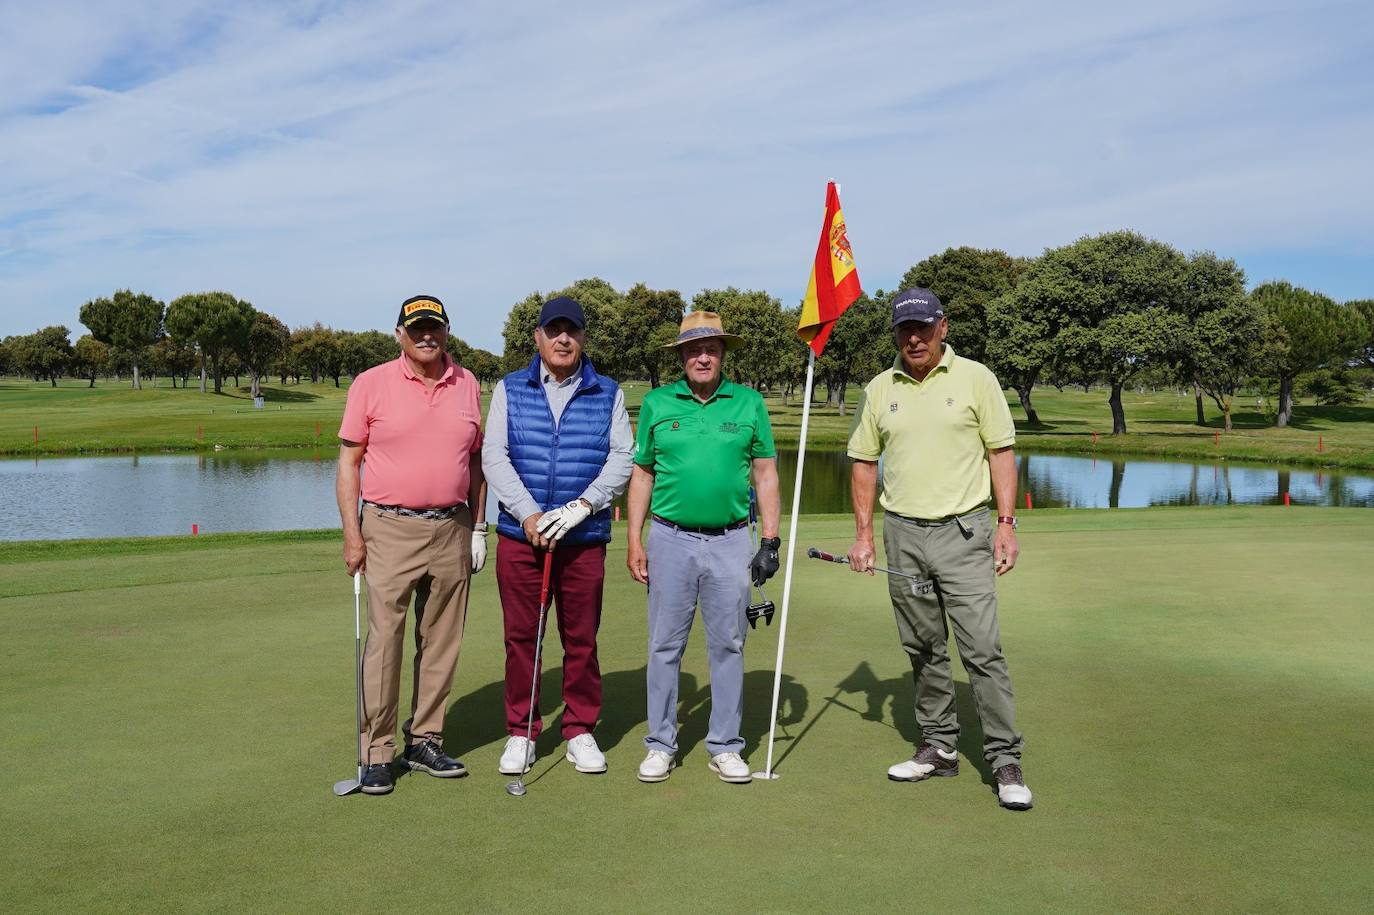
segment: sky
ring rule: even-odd
[[[503,320],[515,301],[597,275],[623,290],[638,281],[692,295],[705,288],[762,288],[792,305],[804,292],[830,178],[840,183],[849,236],[865,290],[893,289],[909,266],[950,246],[969,245],[1029,256],[1091,234],[1129,227],[1187,251],[1210,250],[1238,261],[1252,284],[1279,277],[1344,300],[1374,295],[1374,5],[1358,2],[951,3],[683,2],[474,4],[449,2],[0,2],[0,337],[64,323],[78,336],[81,303],[126,287],[169,301],[183,293],[223,288],[294,326],[320,321],[340,329],[389,328],[402,299],[424,291],[444,299],[464,340],[500,352]]]

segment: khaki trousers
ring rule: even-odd
[[[406,619],[413,594],[416,620],[414,630],[415,656],[410,728],[412,743],[430,739],[442,743],[445,710],[461,646],[470,583],[472,518],[466,507],[445,521],[412,518],[367,507],[363,509],[361,531],[367,551],[368,631],[363,658],[363,737],[367,764],[389,763],[395,758],[400,674]]]
[[[953,521],[937,526],[922,526],[888,512],[882,524],[888,565],[895,570],[938,581],[936,594],[914,595],[908,580],[888,575],[889,591],[902,644],[912,664],[916,696],[916,717],[925,741],[951,752],[957,749],[959,729],[948,647],[948,623],[953,631],[983,731],[985,759],[995,768],[1020,761],[1023,739],[1015,724],[1015,703],[1007,663],[1000,644],[991,521],[986,511],[964,516],[967,532]]]

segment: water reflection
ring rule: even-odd
[[[338,523],[333,494],[334,474],[333,451],[289,455],[240,453],[0,460],[0,499],[10,509],[0,539],[10,540],[189,534],[194,523],[207,532],[335,527]],[[1374,506],[1374,477],[1226,462],[1210,464],[1019,454],[1018,471],[1021,508],[1028,492],[1035,507],[1112,508],[1176,505],[1283,504],[1285,494],[1297,505]],[[809,450],[801,510],[808,513],[849,512],[849,461],[842,451]],[[784,449],[778,456],[784,507],[790,505],[797,451]]]

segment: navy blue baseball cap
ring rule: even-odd
[[[942,304],[937,296],[931,290],[915,287],[898,292],[892,302],[892,320],[891,325],[894,329],[903,322],[914,321],[929,325],[935,323],[945,316]]]
[[[544,327],[556,320],[562,318],[567,319],[579,329],[585,329],[585,317],[582,307],[576,300],[566,296],[560,296],[548,301],[542,306],[539,318],[539,326]]]

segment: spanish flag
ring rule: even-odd
[[[835,322],[862,292],[835,182],[828,182],[825,216],[797,331],[798,337],[808,343],[817,357],[821,355]]]

